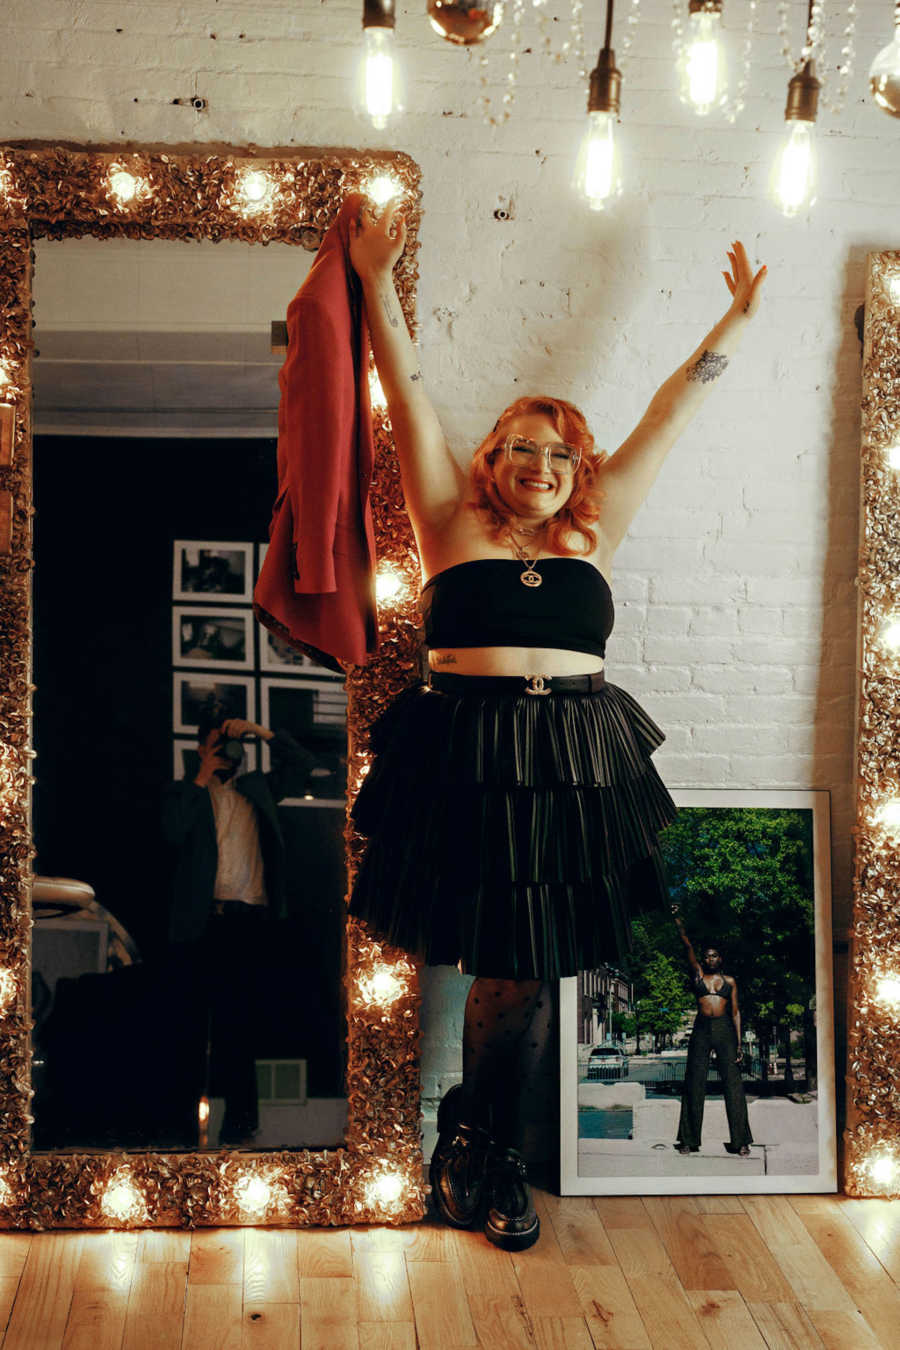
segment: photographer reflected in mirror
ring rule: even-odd
[[[749,1158],[752,1140],[741,1070],[743,1055],[741,1043],[741,1022],[736,979],[725,974],[722,954],[711,944],[706,944],[698,961],[684,925],[678,905],[672,905],[673,918],[685,948],[691,975],[692,990],[697,1000],[697,1014],[690,1034],[676,1147],[682,1155],[700,1150],[710,1054],[714,1051],[723,1092],[730,1137],[726,1151]]]
[[[270,922],[286,916],[285,845],[276,805],[284,797],[303,795],[315,758],[288,735],[230,715],[226,706],[214,701],[203,711],[198,728],[199,767],[194,775],[168,785],[163,797],[163,830],[165,839],[177,852],[169,933],[176,971],[192,985],[196,1000],[192,1005],[203,1024],[202,1039],[211,1049],[208,1084],[197,1084],[196,1097],[218,1095],[225,1097],[225,1114],[218,1142],[232,1146],[249,1145],[259,1125],[255,1065]],[[273,767],[269,772],[241,772],[246,744],[260,740],[268,741]]]

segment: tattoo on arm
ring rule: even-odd
[[[703,353],[697,361],[686,368],[686,380],[691,381],[699,381],[707,384],[717,378],[726,368],[728,364],[728,357],[704,349]]]
[[[398,328],[398,320],[391,305],[391,300],[390,295],[382,290],[379,294],[384,310],[385,316],[392,328]]]
[[[422,376],[421,371],[417,370],[409,376],[412,381],[421,381],[423,377]]]
[[[452,654],[448,654],[437,656],[435,659],[435,664],[439,665],[452,664],[457,664],[457,658]]]

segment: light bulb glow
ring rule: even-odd
[[[378,206],[382,206],[393,198],[401,195],[403,191],[402,185],[391,174],[379,174],[366,181],[362,189],[367,197]]]
[[[900,1006],[900,976],[886,976],[877,979],[875,995],[878,1001],[895,1007]]]
[[[14,1003],[17,987],[17,980],[14,972],[7,967],[0,967],[0,1014],[6,1014]]]
[[[895,470],[900,470],[900,442],[888,448],[887,457],[889,466]]]
[[[883,627],[879,635],[881,643],[893,656],[900,655],[900,617],[892,616]]]
[[[900,796],[889,799],[878,808],[873,817],[874,822],[879,825],[887,832],[900,831]]]
[[[237,178],[235,186],[235,207],[246,215],[256,214],[271,206],[274,193],[275,185],[269,174],[260,170],[244,170]]]
[[[138,193],[140,184],[140,180],[130,173],[123,170],[115,170],[110,173],[108,181],[110,195],[114,197],[119,205],[125,205],[134,200]]]
[[[364,28],[364,44],[361,73],[358,79],[361,86],[358,96],[359,110],[369,119],[376,130],[384,129],[392,115],[402,110],[394,45],[394,33],[389,27]]]
[[[4,388],[10,384],[11,384],[11,376],[8,367],[4,364],[0,362],[0,388]]]
[[[584,196],[592,210],[602,210],[622,191],[619,173],[619,159],[616,142],[616,115],[611,112],[588,112],[589,124],[581,143],[573,181],[575,189]]]
[[[777,202],[786,217],[795,216],[814,203],[816,186],[816,168],[813,132],[814,123],[793,119],[788,124],[789,130],[787,138],[776,160],[773,177],[773,190]]]
[[[236,1181],[233,1188],[234,1199],[242,1210],[249,1214],[262,1214],[269,1206],[273,1198],[271,1185],[257,1174],[244,1172]]]
[[[5,1174],[0,1175],[0,1207],[8,1207],[13,1203],[14,1197],[14,1193]]]
[[[142,1196],[133,1183],[127,1169],[114,1174],[104,1189],[100,1208],[105,1215],[119,1222],[133,1221],[146,1217],[146,1211]]]
[[[891,299],[894,303],[900,304],[900,275],[895,274],[890,277],[888,285]]]
[[[866,1169],[873,1180],[880,1185],[887,1186],[891,1184],[897,1173],[897,1160],[888,1154],[879,1154],[868,1160],[866,1164]]]
[[[376,570],[375,585],[376,601],[383,603],[389,603],[400,598],[406,589],[404,578],[398,571],[389,565],[384,564]]]
[[[208,1098],[204,1096],[199,1100],[198,1107],[198,1120],[201,1125],[207,1125],[209,1120],[210,1111],[210,1107]]]
[[[364,1002],[384,1006],[388,1006],[401,996],[405,989],[405,984],[388,965],[377,966],[372,974],[360,980],[358,986],[359,995]]]
[[[380,380],[377,370],[374,366],[370,369],[369,376],[369,389],[371,405],[374,410],[386,410],[387,402]]]
[[[399,1208],[407,1189],[407,1179],[403,1173],[396,1170],[383,1170],[369,1178],[364,1187],[365,1206],[389,1213]]]
[[[698,115],[705,115],[724,101],[726,94],[726,64],[721,35],[721,13],[702,11],[689,15],[688,34],[681,55],[681,100],[690,105]]]

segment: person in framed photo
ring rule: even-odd
[[[730,1136],[726,1150],[741,1157],[749,1157],[752,1140],[741,1070],[743,1061],[741,1019],[736,978],[725,973],[722,955],[715,946],[705,945],[698,960],[677,905],[672,905],[672,914],[681,939],[685,946],[693,993],[697,1001],[697,1011],[689,1040],[676,1149],[685,1156],[700,1150],[707,1079],[710,1057],[714,1053],[722,1085]]]
[[[659,832],[675,817],[675,807],[651,760],[665,736],[630,694],[605,679],[605,654],[614,619],[610,574],[614,555],[673,446],[722,374],[760,302],[765,267],[754,273],[741,242],[728,251],[730,306],[692,355],[656,390],[642,419],[613,456],[599,450],[583,413],[563,397],[521,397],[504,409],[475,451],[468,473],[456,462],[424,385],[391,275],[406,238],[398,201],[379,212],[365,209],[351,226],[350,261],[361,281],[374,355],[385,396],[423,574],[422,605],[429,675],[397,697],[372,729],[374,758],[355,802],[353,820],[367,841],[349,907],[375,934],[433,964],[454,964],[475,978],[467,998],[463,1036],[463,1079],[440,1102],[437,1145],[429,1166],[433,1201],[443,1220],[459,1229],[483,1225],[486,1238],[503,1249],[522,1250],[537,1241],[540,1229],[523,1159],[516,1147],[518,1086],[548,982],[629,957],[633,916],[669,905],[659,857]],[[509,334],[500,318],[496,342],[508,345]]]

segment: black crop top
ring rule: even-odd
[[[733,986],[723,975],[723,984],[717,989],[711,991],[701,973],[694,976],[694,994],[698,1001],[707,996],[720,997],[726,1000],[731,998]]]
[[[514,559],[481,559],[454,565],[434,575],[423,587],[421,600],[427,647],[432,648],[499,646],[564,649],[604,656],[606,640],[613,628],[614,612],[611,590],[605,578],[594,565],[574,557],[540,558],[535,565],[543,580],[540,587],[529,588],[520,582],[524,564]]]

